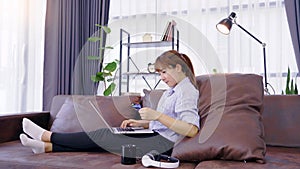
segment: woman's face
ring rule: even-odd
[[[176,69],[177,68],[165,68],[163,69],[159,72],[161,80],[166,83],[169,87],[173,87],[177,85],[178,81],[177,79],[178,73]]]

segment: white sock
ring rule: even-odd
[[[22,123],[23,127],[23,131],[31,137],[37,140],[41,140],[42,135],[46,130],[40,127],[34,123],[30,120],[26,118],[23,118],[23,122]]]
[[[20,138],[22,145],[29,147],[30,147],[35,154],[44,153],[45,151],[45,146],[44,142],[41,141],[28,138],[25,134],[20,134]]]

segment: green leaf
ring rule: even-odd
[[[114,49],[114,48],[110,46],[107,46],[105,47],[98,48],[101,50],[108,49]]]
[[[107,46],[104,48],[109,49],[115,49],[111,46]]]
[[[103,26],[99,24],[96,24],[94,25],[100,28]]]
[[[102,59],[98,56],[88,56],[86,57],[90,60],[99,60]]]
[[[93,82],[97,82],[96,76],[95,75],[91,75],[91,79]]]
[[[102,72],[97,72],[96,75],[97,80],[100,81],[104,81],[105,79],[105,74]]]
[[[97,72],[96,75],[99,76],[103,76],[104,72]]]
[[[103,74],[101,75],[105,78],[111,76],[112,76],[111,72],[102,72]]]
[[[292,78],[291,83],[291,88],[290,86],[291,90],[291,94],[294,94],[294,83]]]
[[[91,37],[87,39],[89,40],[87,41],[96,42],[101,40],[101,38],[99,37]]]
[[[109,63],[104,67],[104,70],[106,70],[110,72],[111,72],[115,71],[117,67],[117,63],[114,61]]]
[[[109,27],[100,25],[101,24],[95,24],[95,26],[99,27],[101,29],[106,33],[108,34],[112,31],[111,30]]]
[[[290,94],[290,86],[289,88],[290,80],[290,68],[288,67],[287,77],[286,82],[286,87],[285,91],[286,95]]]
[[[109,86],[103,93],[104,96],[108,96],[112,94],[112,93],[115,89],[116,88],[116,84],[115,83],[111,83]]]
[[[111,29],[110,28],[106,26],[104,26],[100,27],[104,30],[104,32],[108,34],[111,33]]]
[[[290,93],[289,85],[288,87],[287,85],[285,91],[287,95]]]
[[[95,75],[91,75],[91,80],[94,82],[104,81],[101,79],[104,79],[99,76]]]
[[[111,82],[115,79],[113,78],[109,78],[108,77],[107,82]]]

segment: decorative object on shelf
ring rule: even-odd
[[[244,28],[237,23],[236,20],[236,13],[232,12],[231,13],[227,18],[226,18],[220,21],[216,26],[217,30],[223,34],[228,35],[230,32],[232,25],[234,24],[236,25],[244,31],[258,42],[262,45],[263,50],[264,64],[264,77],[265,83],[264,81],[265,89],[265,93],[270,94],[268,90],[268,85],[270,85],[267,81],[266,61],[266,52],[265,48],[266,44],[262,42],[249,32]]]
[[[152,63],[148,63],[148,65],[147,69],[149,73],[155,73],[155,65]]]
[[[173,20],[168,22],[166,27],[164,31],[162,36],[161,41],[172,41],[175,36],[174,35],[174,27],[176,26],[176,22]]]
[[[298,91],[296,79],[295,77],[295,81],[291,78],[290,69],[288,66],[288,70],[286,83],[285,94],[288,95],[298,95]],[[284,91],[282,89],[282,95],[284,95]]]
[[[113,49],[113,47],[109,46],[105,46],[103,43],[103,39],[107,34],[111,33],[111,29],[109,27],[96,24],[97,27],[99,27],[99,32],[100,32],[99,36],[94,36],[89,38],[88,41],[93,42],[99,42],[99,56],[88,56],[89,61],[90,60],[99,60],[99,62],[100,68],[99,66],[100,71],[96,73],[97,74],[91,76],[91,80],[97,84],[99,84],[99,82],[103,82],[103,88],[104,86],[103,95],[105,96],[112,95],[112,92],[116,89],[116,85],[113,81],[114,77],[114,73],[117,68],[119,61],[115,60],[106,64],[104,68],[103,66],[104,66],[103,62],[104,58],[104,50],[107,49]]]
[[[147,33],[145,34],[144,34],[143,38],[143,42],[152,42],[152,38],[151,34]]]
[[[216,68],[213,68],[213,72],[214,74],[218,73]]]

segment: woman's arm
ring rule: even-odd
[[[179,120],[175,119],[169,116],[162,113],[146,107],[139,110],[140,115],[142,119],[147,120],[157,120],[172,130],[179,134],[190,137],[194,137],[198,132],[198,127],[195,126],[195,125]]]
[[[198,132],[198,127],[195,126],[195,125],[179,120],[173,118],[167,115],[163,114],[161,114],[157,120],[172,130],[179,134],[190,137],[195,137]]]

